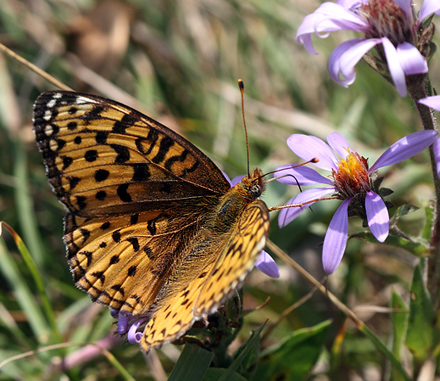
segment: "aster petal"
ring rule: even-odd
[[[337,152],[341,157],[345,159],[347,156],[349,152],[346,150],[353,151],[349,145],[345,137],[337,132],[334,132],[327,136],[327,141],[331,148]]]
[[[419,14],[419,23],[424,19],[434,13],[437,15],[440,15],[440,2],[437,0],[424,0],[423,4],[421,6]]]
[[[292,164],[293,165],[284,165],[277,168],[274,174],[274,177],[283,176],[276,180],[284,184],[294,185],[300,185],[304,186],[321,184],[332,185],[333,183],[331,180],[321,175],[313,169],[303,166],[299,167]]]
[[[278,219],[278,223],[280,228],[285,226],[295,219],[305,210],[310,206],[321,198],[336,192],[335,187],[329,188],[314,188],[308,189],[300,193],[296,196],[288,201],[286,205],[307,203],[306,205],[299,207],[293,207],[282,209],[279,214]],[[313,200],[317,200],[316,201],[308,202]]]
[[[433,146],[433,150],[435,158],[436,164],[436,168],[438,176],[440,177],[440,139],[438,139],[434,142]]]
[[[389,216],[387,208],[384,202],[380,196],[373,191],[369,191],[366,195],[365,204],[367,219],[369,227],[372,233],[379,242],[384,242],[388,236],[389,230]]]
[[[403,42],[397,46],[397,53],[401,67],[406,75],[411,75],[427,73],[428,71],[428,65],[426,59],[415,46],[407,42]]]
[[[298,156],[305,161],[312,160],[314,157],[320,160],[316,163],[312,163],[318,168],[331,171],[331,170],[336,168],[337,159],[330,147],[323,141],[317,137],[300,134],[292,134],[287,140],[287,144],[292,151]]]
[[[409,18],[410,20],[412,17],[412,10],[411,8],[412,0],[393,0],[406,14]]]
[[[334,215],[330,223],[325,236],[323,246],[322,259],[324,271],[329,275],[335,271],[339,264],[343,256],[346,247],[348,236],[348,205],[352,198],[347,198],[341,204]]]
[[[337,4],[338,4],[344,7],[345,9],[352,10],[355,8],[357,8],[364,3],[368,1],[369,0],[337,0]]]
[[[232,188],[231,180],[227,174],[225,173],[227,172],[221,171],[223,175],[229,183],[231,186]]]
[[[233,187],[240,182],[243,177],[245,177],[245,175],[240,175],[235,177],[231,180],[227,174],[225,173],[227,172],[222,171],[223,176],[224,176],[229,183],[232,189],[232,187]]]
[[[271,256],[265,251],[263,249],[254,265],[262,272],[270,277],[275,278],[279,278],[280,274],[280,270],[278,266]]]
[[[132,324],[127,334],[127,339],[129,343],[133,344],[137,344],[139,343],[141,339],[143,334],[142,332],[138,332],[137,330],[142,323],[147,319],[141,319],[136,321],[136,322]]]
[[[425,98],[419,100],[418,102],[436,110],[436,111],[440,111],[440,95],[435,95],[437,96],[432,96]]]
[[[397,51],[395,47],[387,37],[384,37],[381,39],[387,61],[389,71],[394,84],[400,96],[406,96],[407,91],[405,75],[404,71],[401,65]]]
[[[373,39],[357,38],[345,42],[341,44],[336,48],[334,49],[329,58],[328,69],[333,80],[345,87],[347,87],[355,81],[356,75],[354,67],[365,54],[376,45],[380,43],[382,39]],[[346,79],[340,79],[341,76]]]
[[[132,316],[131,314],[121,313],[120,312],[118,316],[117,327],[117,332],[122,335],[126,333],[128,329],[129,324],[129,320]]]
[[[110,315],[113,317],[111,318],[118,319],[119,313],[119,311],[111,309],[110,311]]]
[[[370,173],[382,167],[394,164],[409,158],[421,152],[435,142],[438,137],[438,133],[433,130],[425,130],[421,131],[418,131],[407,136],[401,139],[389,147],[379,158],[368,171]]]
[[[304,45],[307,51],[312,54],[317,54],[317,53],[313,46],[311,39],[311,34],[314,33],[321,38],[327,38],[330,32],[342,30],[351,30],[363,32],[368,28],[368,23],[360,17],[338,4],[325,2],[313,13],[305,17],[303,21],[298,29],[296,37],[296,41]]]
[[[240,175],[235,177],[229,182],[231,183],[231,187],[233,187],[237,184],[241,182],[241,180],[246,176],[244,175]]]

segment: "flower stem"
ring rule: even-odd
[[[430,246],[431,244],[431,254],[428,260],[427,267],[427,287],[430,293],[435,309],[439,304],[440,274],[440,191],[440,181],[436,170],[437,166],[434,154],[433,147],[429,148],[434,187],[435,191],[435,200],[434,219],[432,228]],[[419,100],[428,96],[427,85],[429,82],[428,78],[422,81],[418,76],[412,76],[411,80],[408,80],[408,91],[412,98],[419,113],[423,126],[424,130],[434,130],[438,131],[432,111],[429,107],[418,103]]]

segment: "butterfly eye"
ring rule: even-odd
[[[257,197],[261,196],[261,187],[258,185],[252,185],[250,189],[250,192],[252,196],[256,198]]]

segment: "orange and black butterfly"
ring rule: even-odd
[[[266,243],[269,226],[268,207],[259,198],[266,186],[261,170],[257,169],[232,188],[220,169],[201,151],[181,136],[154,120],[120,103],[92,95],[60,91],[43,93],[34,104],[34,122],[37,144],[43,155],[47,175],[55,193],[68,210],[64,224],[64,241],[67,247],[68,262],[77,286],[88,293],[93,300],[106,305],[126,318],[127,322],[142,321],[145,326],[140,342],[143,349],[148,350],[180,337],[198,320],[215,311],[244,279]]]

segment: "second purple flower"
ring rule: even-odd
[[[336,3],[325,2],[313,13],[305,17],[297,32],[296,40],[304,45],[308,52],[316,54],[311,38],[312,33],[324,39],[331,32],[342,30],[361,32],[363,36],[343,42],[332,53],[329,59],[329,71],[333,80],[346,87],[354,82],[356,76],[354,68],[361,58],[368,53],[371,49],[376,48],[377,55],[373,58],[377,63],[377,67],[387,66],[389,75],[400,95],[405,96],[407,91],[406,76],[428,73],[427,58],[430,53],[430,46],[433,30],[432,24],[423,25],[422,21],[432,14],[440,14],[440,0],[425,0],[420,9],[418,19],[414,19],[414,7],[411,0],[340,0]]]
[[[353,150],[343,136],[337,132],[330,134],[327,138],[328,145],[320,139],[316,137],[299,134],[292,135],[288,138],[287,143],[291,150],[304,161],[308,161],[316,157],[320,160],[313,165],[322,170],[330,171],[331,175],[326,178],[313,169],[306,167],[294,167],[290,164],[278,167],[275,176],[281,176],[278,181],[296,186],[315,186],[302,192],[286,204],[304,204],[304,207],[292,207],[281,210],[279,217],[279,226],[283,227],[296,218],[302,211],[315,202],[329,195],[343,201],[331,221],[324,239],[322,258],[324,270],[329,274],[333,273],[339,265],[344,253],[348,237],[348,215],[357,215],[367,220],[369,228],[378,241],[384,242],[389,232],[389,216],[387,208],[382,198],[378,193],[380,182],[377,178],[377,169],[394,164],[416,155],[435,142],[438,137],[437,131],[419,131],[402,138],[387,149],[370,168],[366,159]]]

